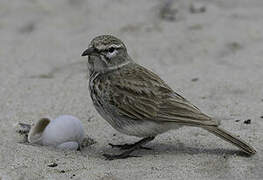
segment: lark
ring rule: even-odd
[[[114,128],[118,131],[127,135],[143,138],[134,144],[110,145],[124,150],[121,154],[114,155],[108,154],[103,155],[109,160],[133,157],[132,152],[138,149],[143,148],[145,144],[153,140],[157,135],[173,129],[177,129],[183,126],[189,126],[200,127],[233,144],[249,155],[255,154],[256,150],[247,143],[229,132],[219,127],[219,122],[207,115],[186,99],[174,91],[157,75],[151,71],[134,62],[128,53],[125,44],[119,39],[111,35],[102,35],[94,38],[90,43],[88,49],[83,52],[81,56],[88,56],[88,67],[90,76],[89,81],[89,91],[94,105],[98,113]]]

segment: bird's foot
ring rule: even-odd
[[[149,148],[143,147],[143,145],[153,140],[155,138],[153,137],[147,137],[133,144],[116,145],[110,144],[109,145],[113,147],[114,149],[114,147],[119,148],[124,150],[125,149],[127,150],[122,153],[117,155],[103,154],[104,158],[105,156],[107,160],[122,159],[128,158],[131,157],[140,157],[138,156],[131,155],[132,152],[136,150],[141,148],[146,149],[151,149]]]

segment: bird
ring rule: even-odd
[[[122,159],[136,156],[131,154],[136,150],[142,148],[149,149],[143,146],[152,140],[158,135],[173,129],[177,129],[184,126],[192,126],[202,128],[231,143],[239,148],[248,155],[252,155],[256,153],[255,149],[247,143],[236,136],[220,127],[220,122],[200,111],[201,110],[175,91],[163,80],[159,76],[153,72],[135,62],[129,55],[125,44],[119,39],[112,35],[99,35],[92,39],[87,49],[80,56],[88,56],[89,86],[90,95],[96,110],[113,128],[122,133],[128,135],[143,138],[136,143],[119,145],[109,144],[110,145],[124,150],[124,152],[117,154],[102,154],[107,160]]]

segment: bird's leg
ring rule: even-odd
[[[123,152],[123,153],[117,155],[103,154],[104,158],[105,156],[107,160],[122,159],[128,158],[131,157],[138,157],[136,156],[130,155],[131,153],[137,149],[143,148],[142,147],[143,145],[153,140],[156,137],[149,137],[145,138],[133,144],[116,145],[110,145],[113,147],[117,147],[123,149],[128,149],[128,150]]]

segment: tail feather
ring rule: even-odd
[[[242,150],[249,155],[252,155],[256,153],[256,150],[251,146],[247,143],[234,135],[227,131],[221,128],[214,126],[207,126],[203,128],[205,129],[219,137],[233,144],[238,147]]]

